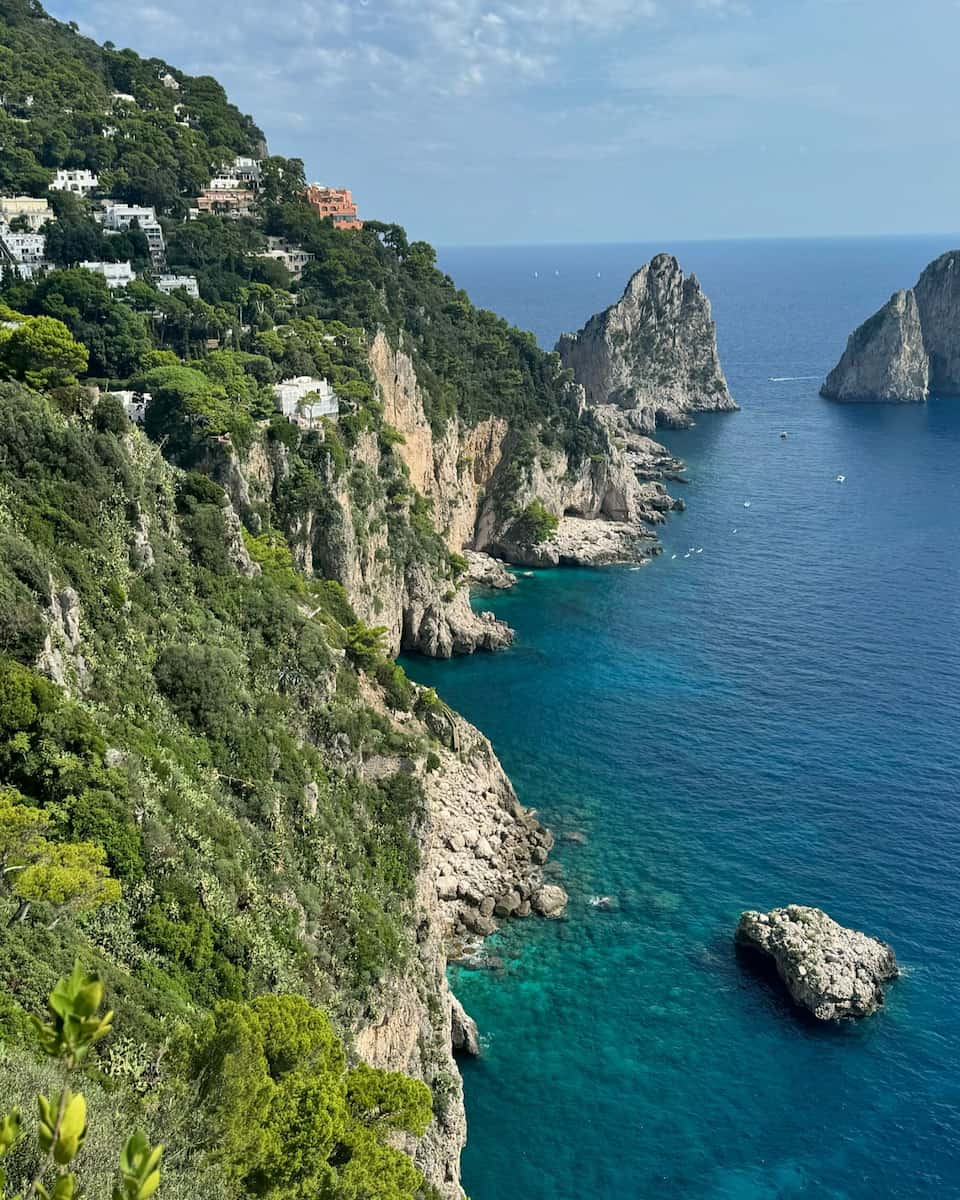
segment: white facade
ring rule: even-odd
[[[224,173],[228,173],[236,177],[242,183],[251,184],[257,188],[261,181],[261,164],[259,160],[244,156],[238,156],[229,164],[224,164]]]
[[[160,76],[160,80],[164,87],[170,90],[179,91],[180,85],[176,78],[168,72]]]
[[[191,297],[199,299],[199,291],[196,277],[191,275],[174,275],[160,275],[156,282],[157,289],[165,294],[170,294],[181,289],[185,290]]]
[[[245,186],[238,176],[218,175],[210,179],[208,190],[214,191],[239,190]]]
[[[20,218],[25,220],[31,231],[36,232],[47,222],[54,219],[54,213],[45,199],[26,196],[0,197],[0,221],[9,224]]]
[[[128,230],[135,221],[146,237],[153,262],[157,263],[163,260],[165,249],[163,232],[153,207],[125,205],[121,203],[109,202],[105,205],[102,217],[103,228],[109,232],[120,232]]]
[[[299,280],[307,263],[314,260],[314,255],[305,251],[302,247],[289,242],[282,237],[267,236],[268,249],[260,253],[259,257],[270,257],[282,263],[295,279]]]
[[[61,169],[57,171],[54,181],[50,185],[50,190],[67,191],[82,195],[87,195],[98,187],[99,181],[97,175],[89,170],[73,169]]]
[[[140,393],[130,390],[120,390],[110,393],[121,401],[127,417],[135,424],[142,425],[144,420],[146,409],[153,397],[148,393]]]
[[[295,377],[274,385],[274,391],[279,410],[292,422],[303,428],[312,428],[325,416],[336,416],[339,412],[339,400],[328,381],[310,377]]]
[[[128,104],[136,104],[136,100],[134,96],[128,93],[115,92],[111,93],[111,98],[116,102]]]
[[[103,275],[111,289],[121,288],[132,282],[137,278],[129,261],[116,263],[110,262],[84,261],[79,264],[81,268]]]

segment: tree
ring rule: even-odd
[[[21,909],[15,919],[22,920],[32,904],[40,903],[53,910],[53,918],[47,927],[53,929],[65,915],[78,915],[121,900],[120,884],[110,876],[106,863],[106,851],[91,843],[66,843],[56,844],[47,842],[41,847],[38,860],[25,867],[18,875],[12,889],[21,902]]]
[[[253,1003],[225,1002],[218,1004],[198,1044],[194,1063],[210,1113],[208,1136],[214,1154],[226,1174],[254,1196],[267,1196],[274,1200],[294,1200],[307,1195],[330,1200],[414,1200],[424,1181],[408,1157],[386,1142],[390,1130],[422,1135],[431,1118],[431,1094],[422,1082],[361,1066],[349,1071],[341,1042],[326,1015],[297,995],[260,996]]]
[[[77,375],[86,371],[89,357],[87,348],[75,339],[68,328],[60,321],[50,317],[42,316],[27,318],[0,340],[0,369],[6,376],[21,380],[38,389],[46,389],[77,384]]]

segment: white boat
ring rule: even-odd
[[[682,556],[686,559],[690,558],[691,556],[690,552],[689,552],[683,555],[685,556]]]
[[[841,483],[845,483],[845,476],[842,474],[838,474],[836,477],[836,482]]]
[[[675,560],[677,557],[676,553],[675,555],[674,553],[671,557],[672,560]]]
[[[752,506],[750,501],[746,501],[745,503],[744,501],[743,507],[748,509]]]
[[[781,431],[780,436],[781,440],[786,440],[788,437],[788,432],[786,431]]]
[[[702,548],[697,548],[696,553],[698,554],[702,554],[703,552],[703,548],[701,547]]]

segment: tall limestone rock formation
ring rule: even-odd
[[[943,254],[926,268],[913,289],[896,292],[881,309],[850,335],[844,354],[821,388],[821,395],[829,399],[852,402],[924,402],[930,394],[960,395],[960,250]]]
[[[563,334],[556,348],[565,366],[572,369],[590,404],[597,406],[614,405],[624,413],[634,429],[647,435],[658,426],[683,427],[692,424],[690,414],[703,411],[730,411],[736,409],[721,367],[710,305],[695,276],[685,276],[674,256],[660,253],[632,276],[619,302],[591,318],[577,334]]]

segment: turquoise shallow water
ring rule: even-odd
[[[960,1196],[960,1074],[958,873],[960,858],[960,537],[958,531],[960,401],[905,408],[838,407],[817,399],[816,389],[851,328],[951,242],[919,240],[705,245],[681,248],[714,300],[725,367],[742,411],[663,438],[689,465],[688,506],[662,532],[667,553],[644,570],[540,571],[494,604],[519,633],[511,652],[448,663],[409,661],[407,666],[489,733],[520,794],[558,833],[582,831],[586,844],[559,843],[555,860],[572,900],[566,921],[509,924],[488,946],[502,969],[453,969],[453,985],[482,1028],[485,1056],[465,1068],[470,1140],[463,1166],[472,1200],[620,1200],[657,1195],[715,1200]],[[879,1017],[855,1027],[819,1026],[794,1011],[778,989],[737,960],[730,937],[740,909],[809,902],[893,942],[906,969]],[[481,302],[534,329],[546,344],[616,296],[630,272],[657,246],[445,252],[443,265]],[[615,912],[589,905],[600,893],[617,897]],[[786,375],[818,378],[771,383]]]

